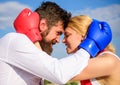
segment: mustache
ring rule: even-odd
[[[51,41],[52,45],[54,45],[58,42],[55,40],[53,40]]]

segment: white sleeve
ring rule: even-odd
[[[18,36],[20,37],[15,37],[14,39],[10,41],[9,46],[8,55],[6,59],[6,63],[7,62],[18,67],[19,68],[31,73],[35,75],[46,79],[52,82],[54,82],[60,84],[64,84],[70,80],[72,78],[78,74],[87,66],[88,62],[88,60],[90,56],[85,50],[81,49],[79,50],[75,53],[69,56],[58,60],[57,58],[54,58],[50,56],[44,52],[39,50],[27,37],[23,36]]]

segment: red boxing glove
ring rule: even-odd
[[[14,29],[15,27],[16,32],[25,34],[34,44],[36,41],[41,41],[42,39],[41,34],[40,36],[39,25],[40,18],[38,13],[34,12],[33,13],[30,9],[26,8],[24,9],[23,9],[19,15],[18,15],[13,24],[14,24]]]

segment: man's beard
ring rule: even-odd
[[[49,31],[49,30],[44,31],[46,32],[41,33],[42,39],[40,42],[41,47],[43,51],[44,51],[48,54],[51,55],[52,51],[53,51],[52,44],[51,45],[52,41],[49,41],[49,42],[45,40],[45,37],[48,35]]]
[[[53,49],[50,43],[49,43],[44,40],[43,39],[40,43],[42,50],[46,52],[47,54],[51,55],[51,54],[53,50]]]

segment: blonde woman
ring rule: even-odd
[[[115,53],[115,49],[111,43],[108,46],[94,58],[91,58],[89,61],[88,65],[82,72],[72,79],[72,81],[80,81],[81,83],[81,85],[120,85],[120,59]],[[70,21],[66,29],[65,30],[65,36],[63,40],[63,43],[65,43],[66,47],[67,45],[66,50],[68,54],[76,52],[78,49],[79,44],[86,38],[86,34],[88,29],[93,21],[90,17],[83,15],[79,15],[81,16],[76,16],[70,19]]]

